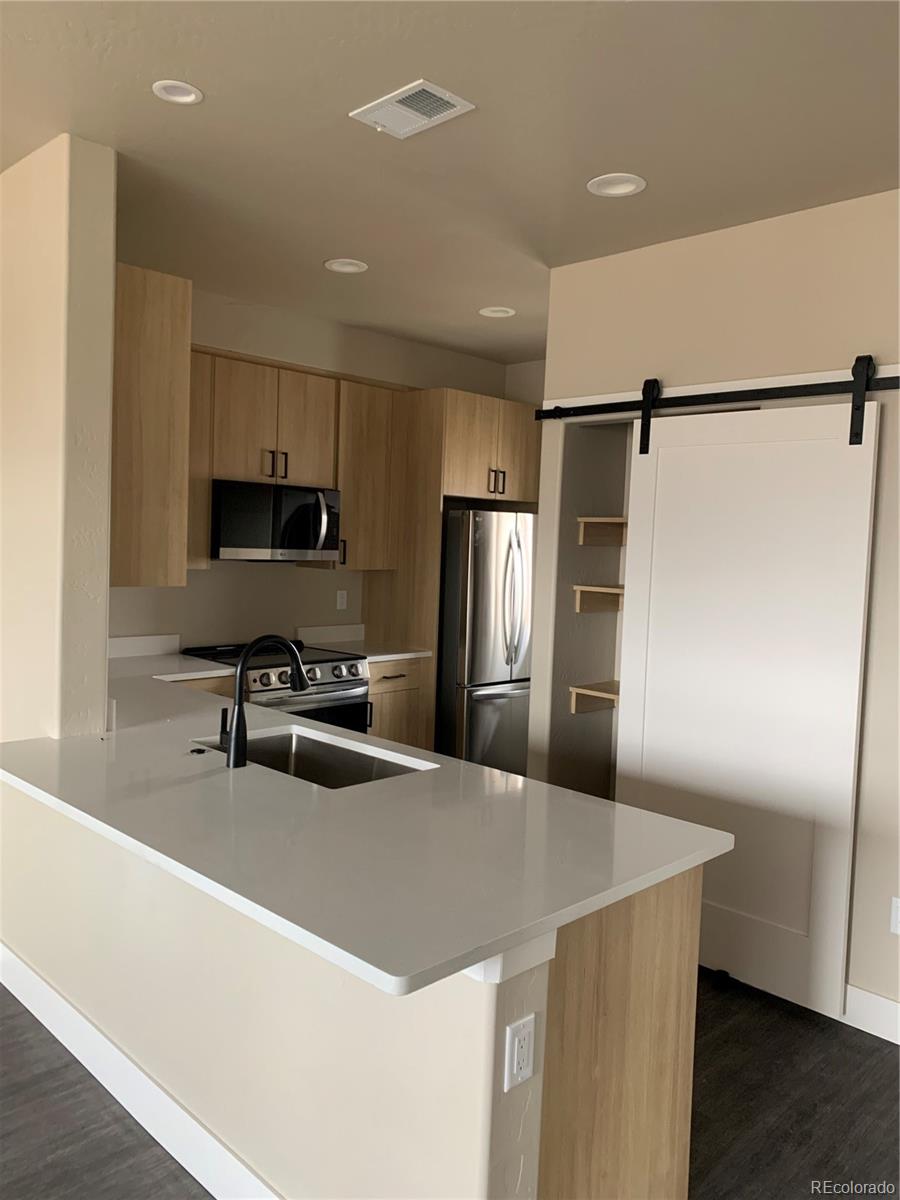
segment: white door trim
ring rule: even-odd
[[[234,1154],[37,973],[4,944],[0,943],[0,981],[175,1160],[218,1200],[280,1200],[279,1194],[273,1191]]]

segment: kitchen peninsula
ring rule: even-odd
[[[221,698],[177,683],[201,674],[224,674],[221,666],[175,655],[114,662],[109,695],[116,701],[118,733],[3,744],[3,940],[11,952],[86,1017],[253,1174],[258,1196],[653,1197],[686,1197],[701,866],[733,846],[729,835],[471,764],[247,705],[248,736],[292,728],[314,741],[378,756],[405,768],[405,774],[333,791],[254,764],[229,772],[220,753],[197,744],[216,735]],[[504,1091],[506,1026],[534,1013],[533,1076]]]

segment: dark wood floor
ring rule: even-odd
[[[886,1180],[900,1190],[898,1178],[900,1103],[898,1096],[899,1047],[709,971],[701,971],[696,1042],[690,1200],[793,1200],[812,1195],[812,1179],[862,1183]]]
[[[884,1178],[898,1189],[898,1047],[759,992],[703,971],[699,991],[690,1200],[792,1200],[811,1195],[811,1179],[876,1183]],[[178,1166],[9,993],[0,987],[0,1193],[4,1200],[208,1200],[208,1193]]]
[[[0,988],[0,1196],[5,1200],[209,1200],[209,1194],[173,1160],[7,990]]]

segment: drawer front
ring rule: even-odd
[[[370,693],[374,694],[419,688],[421,676],[421,659],[400,659],[370,663]]]

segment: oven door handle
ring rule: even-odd
[[[327,534],[328,526],[328,512],[324,492],[320,489],[317,493],[320,510],[320,526],[318,538],[315,550],[321,550],[324,546]]]
[[[367,698],[368,694],[368,684],[348,689],[343,689],[324,694],[320,693],[308,698],[306,694],[284,699],[278,702],[278,707],[297,712],[304,709],[317,708],[325,708],[330,706]],[[267,705],[273,709],[276,705]]]

